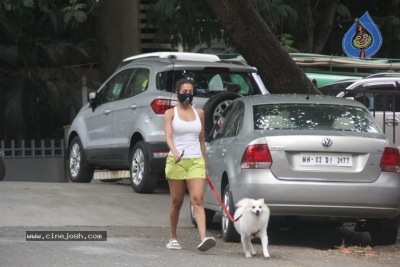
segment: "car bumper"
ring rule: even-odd
[[[270,207],[271,215],[298,216],[313,216],[336,217],[361,218],[395,218],[400,212],[400,178],[399,174],[393,173],[384,173],[372,183],[365,183],[313,182],[280,180],[276,178],[268,171],[267,175],[265,170],[250,170],[236,179],[230,179],[230,185],[232,192],[232,196],[235,203],[243,198],[264,198],[266,204]]]
[[[153,173],[158,173],[163,172],[165,171],[166,157],[170,149],[166,143],[167,142],[145,142],[145,146],[147,153],[149,156],[150,167],[150,171]]]

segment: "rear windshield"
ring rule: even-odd
[[[158,73],[156,78],[157,90],[172,92],[174,91],[172,84],[177,82],[180,79],[185,78],[193,81],[196,91],[196,96],[201,97],[209,97],[221,91],[232,91],[244,95],[248,95],[261,94],[251,73],[225,71],[227,69],[213,70],[192,71],[190,70],[179,70],[163,72]]]
[[[259,105],[253,107],[254,117],[254,126],[255,130],[295,129],[296,130],[327,130],[342,131],[371,132],[376,133],[380,132],[379,128],[370,114],[365,109],[357,107],[349,106],[310,104],[281,104],[279,105]]]

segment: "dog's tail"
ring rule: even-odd
[[[238,208],[241,207],[245,207],[247,204],[249,199],[248,198],[244,198],[242,199],[235,204],[237,205],[234,205]]]

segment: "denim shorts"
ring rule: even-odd
[[[166,159],[166,163],[165,174],[167,179],[178,180],[186,180],[194,178],[201,178],[205,179],[206,174],[205,167],[205,162],[203,157],[197,158],[182,158],[179,162],[175,163],[174,156],[168,155]]]

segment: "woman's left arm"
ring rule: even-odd
[[[204,161],[206,160],[205,147],[205,130],[204,132],[205,119],[204,110],[202,109],[197,109],[198,114],[200,118],[201,122],[202,125],[200,134],[199,135],[199,139],[202,155],[204,159]]]

